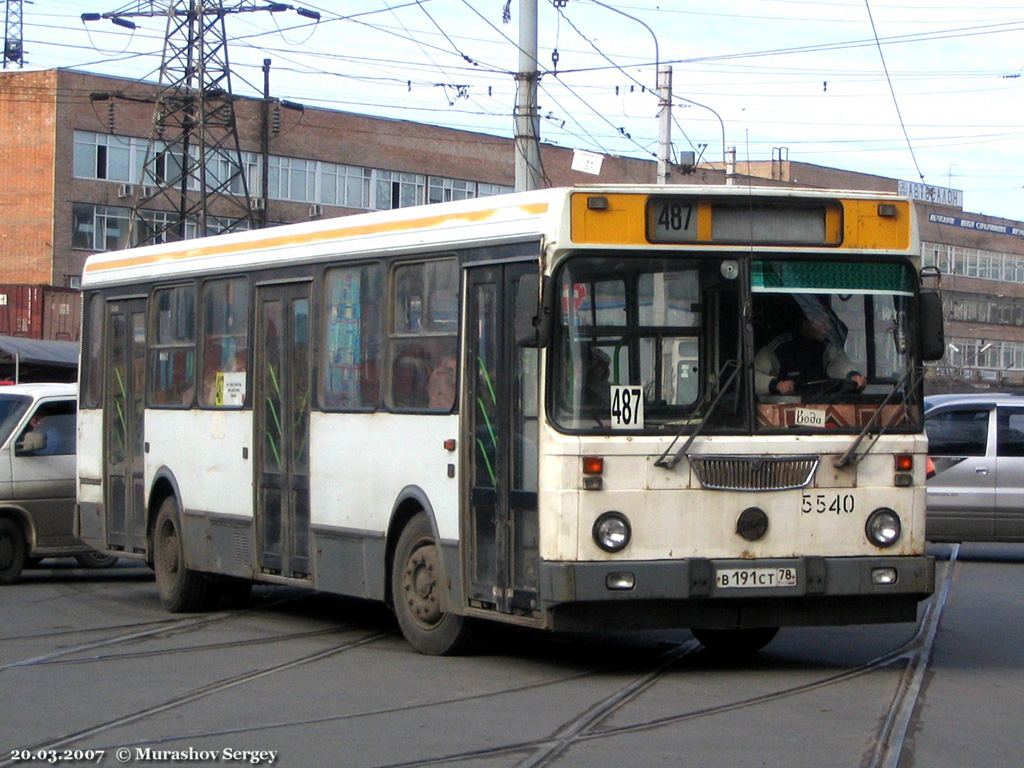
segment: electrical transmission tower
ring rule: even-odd
[[[3,57],[3,69],[8,68],[9,63],[16,63],[20,69],[24,64],[22,11],[23,9],[22,0],[6,0],[5,7],[5,27]]]
[[[133,18],[151,18],[166,15],[165,42],[145,162],[133,206],[130,227],[130,242],[135,245],[184,239],[194,232],[194,236],[251,228],[256,224],[250,178],[240,147],[232,89],[225,21],[229,13],[293,11],[293,6],[252,0],[237,0],[229,5],[221,0],[137,0],[127,9],[101,14],[82,14],[83,22],[106,18],[119,26],[135,29]],[[317,20],[320,15],[301,9],[294,9],[303,16]],[[165,204],[158,209],[151,207],[161,201]]]

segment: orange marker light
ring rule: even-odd
[[[901,455],[895,455],[895,461],[896,471],[904,472],[913,470],[914,460],[912,455]]]
[[[583,473],[586,475],[603,475],[603,458],[601,457],[583,456]]]

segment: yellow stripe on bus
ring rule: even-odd
[[[84,269],[89,273],[97,273],[109,270],[140,266],[162,262],[235,254],[248,251],[260,251],[300,245],[310,245],[332,240],[407,230],[432,228],[455,221],[482,222],[509,208],[492,208],[480,211],[471,211],[453,215],[426,216],[397,222],[392,221],[350,226],[343,226],[323,231],[271,236],[253,241],[198,245],[178,250],[146,255],[126,255],[122,257],[88,263]],[[537,216],[547,212],[548,204],[543,202],[514,206],[528,215]]]

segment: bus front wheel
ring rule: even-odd
[[[159,510],[153,534],[154,566],[158,591],[165,608],[173,613],[203,611],[210,605],[209,582],[205,575],[186,567],[180,526],[175,499],[169,496],[162,504]]]
[[[398,540],[393,560],[391,585],[394,610],[403,635],[417,652],[430,655],[452,655],[465,651],[469,646],[473,632],[472,621],[444,609],[446,601],[440,563],[441,555],[426,514],[421,512],[412,517],[404,528]]]
[[[696,639],[711,653],[718,655],[746,655],[754,653],[760,650],[770,642],[778,633],[779,627],[764,627],[760,628],[719,630],[715,629],[695,629],[691,630]]]

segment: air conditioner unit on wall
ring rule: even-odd
[[[145,198],[149,198],[156,194],[156,187],[152,186],[143,186],[141,189],[141,196]]]
[[[309,216],[312,218],[319,217],[323,215],[323,209],[322,205],[318,204],[313,204],[309,206]]]
[[[133,185],[129,184],[121,184],[118,188],[118,194],[117,192],[119,198],[126,198],[133,197],[135,193],[135,189]]]
[[[264,201],[260,198],[250,198],[250,202],[251,210],[255,211],[259,211],[264,209]]]

